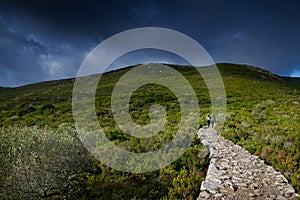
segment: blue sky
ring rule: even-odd
[[[291,74],[291,77],[300,77],[300,69],[298,69],[294,68]]]
[[[279,75],[300,77],[300,42],[299,38],[300,32],[300,1],[261,0],[244,1],[232,0],[225,1],[209,0],[172,1],[162,0],[132,0],[88,1],[54,0],[50,1],[30,0],[25,1],[19,0],[0,1],[0,86],[12,87],[41,81],[74,77],[81,63],[89,51],[105,39],[122,31],[134,28],[152,26],[170,28],[186,34],[200,43],[217,63],[222,62],[242,63],[260,67]],[[131,64],[153,62],[185,63],[179,58],[169,53],[152,50],[146,50],[127,54],[116,61],[113,67],[123,67]]]

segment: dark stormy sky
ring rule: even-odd
[[[300,1],[258,0],[245,1],[239,0],[218,1],[214,0],[172,0],[135,0],[131,1],[121,0],[99,1],[47,0],[8,0],[0,2],[0,86],[17,86],[40,81],[74,77],[82,61],[89,52],[103,40],[122,31],[134,28],[151,26],[169,28],[186,34],[200,43],[212,57],[216,63],[221,62],[243,63],[258,66],[280,75],[300,77]],[[148,50],[129,54],[117,62],[117,68],[136,63],[158,62],[181,63],[179,59],[164,52]]]

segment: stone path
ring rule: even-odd
[[[204,199],[225,199],[223,200],[234,199],[240,200],[249,199],[259,200],[264,199],[275,200],[294,199],[298,196],[293,188],[287,181],[285,177],[279,172],[275,171],[273,167],[265,164],[263,160],[261,160],[256,156],[251,155],[248,151],[230,141],[226,140],[224,137],[217,135],[216,131],[212,128],[201,128],[198,133],[199,137],[204,145],[208,146],[210,153],[210,157],[211,159],[207,174],[206,179],[201,186],[201,192],[197,200]]]

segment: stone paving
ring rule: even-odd
[[[235,199],[239,200],[250,199],[257,200],[264,199],[273,200],[296,199],[296,196],[299,196],[281,173],[276,171],[273,167],[265,164],[263,160],[261,160],[256,156],[252,155],[246,150],[221,136],[218,135],[214,129],[205,127],[200,129],[198,133],[199,137],[204,145],[208,147],[210,151],[210,157],[211,159],[207,174],[206,179],[201,186],[201,192],[197,200],[204,199]]]

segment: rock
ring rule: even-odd
[[[249,197],[256,197],[256,194],[252,193],[249,193]]]
[[[288,194],[292,194],[296,192],[295,191],[294,188],[290,185],[288,185],[285,189]]]
[[[206,199],[210,198],[210,194],[206,191],[203,191],[202,193],[201,191],[200,198],[198,198],[198,200],[202,199]]]
[[[219,194],[214,195],[214,197],[218,198],[218,199],[224,196],[222,193],[217,193]]]
[[[205,181],[203,183],[202,181],[201,190],[207,191],[211,193],[216,194],[218,192],[219,188],[218,189],[219,184],[213,183],[209,182],[211,183],[209,183]]]
[[[251,155],[248,151],[218,135],[214,129],[210,128],[211,129],[200,129],[198,133],[199,137],[204,145],[207,146],[210,152],[210,156],[211,160],[205,181],[201,184],[201,192],[198,199],[240,199],[243,197],[250,197],[247,199],[295,199],[297,195],[294,189],[280,172],[278,172],[271,166],[266,165],[263,160],[261,160],[256,156]]]

